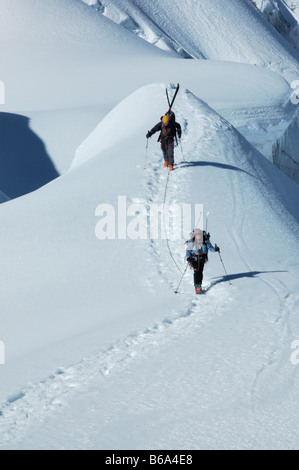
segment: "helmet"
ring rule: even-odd
[[[162,120],[164,124],[168,124],[169,122],[169,117],[167,114],[163,116]]]

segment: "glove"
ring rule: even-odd
[[[215,244],[215,250],[216,252],[220,252],[220,248],[216,245],[218,244]]]
[[[178,131],[178,136],[180,140],[181,138],[181,132]]]
[[[148,133],[147,132],[146,137],[147,139],[151,137],[152,135],[152,134],[149,130]]]

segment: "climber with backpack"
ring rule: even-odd
[[[177,140],[176,134],[181,139],[181,128],[180,124],[175,121],[175,114],[171,111],[163,116],[158,124],[152,128],[152,130],[147,132],[146,139],[150,138],[153,134],[160,131],[158,142],[160,142],[164,158],[164,167],[169,167],[169,171],[173,171],[174,163],[174,141]]]
[[[203,231],[199,229],[195,229],[190,235],[190,239],[186,243],[187,247],[186,252],[186,258],[188,262],[190,267],[194,270],[194,283],[196,294],[203,294],[202,286],[203,276],[203,272],[205,264],[208,260],[208,251],[215,252],[220,252],[220,248],[215,244],[214,248],[210,241],[210,234]]]

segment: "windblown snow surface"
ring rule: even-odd
[[[40,82],[41,91],[30,85],[27,99],[17,98],[21,84],[16,77],[2,114],[32,117],[34,133],[45,143],[50,160],[65,168],[55,179],[38,189],[0,205],[1,230],[0,339],[5,346],[5,365],[0,365],[0,449],[298,449],[298,355],[295,347],[299,332],[298,254],[299,188],[260,153],[230,122],[229,116],[244,112],[253,117],[247,130],[251,140],[262,139],[258,117],[254,128],[254,108],[259,108],[266,126],[273,119],[275,129],[288,125],[294,111],[288,102],[292,91],[282,71],[237,62],[185,60],[173,51],[162,51],[97,14],[80,0],[51,2],[43,1],[28,0],[25,25],[39,25],[39,32],[31,30],[26,55],[27,77],[35,75],[37,54],[33,46],[47,50],[57,71],[55,49],[68,47],[70,70],[62,60],[59,79]],[[178,205],[203,205],[203,223],[211,233],[211,241],[221,247],[221,256],[211,253],[204,273],[204,296],[194,295],[192,272],[188,269],[175,295],[186,266],[184,239],[163,238],[163,219],[160,237],[140,236],[138,221],[147,217],[152,206]],[[162,165],[161,151],[154,135],[146,148],[145,134],[167,109],[166,86],[172,96],[177,80],[182,84],[174,108],[183,131],[181,145],[175,148],[175,171],[169,173]],[[69,5],[79,25],[97,21],[108,28],[99,40],[94,32],[92,48],[86,47],[84,27],[72,43],[65,25],[53,20],[67,16]],[[96,235],[103,215],[102,208],[115,210],[115,238],[100,240]],[[129,236],[118,236],[119,203],[125,198]],[[68,158],[54,151],[64,139],[56,120],[75,130],[67,133]],[[15,42],[16,29],[7,27],[6,43],[16,55]],[[3,7],[11,14],[24,4],[19,0],[8,0]],[[47,36],[44,30],[50,15],[60,33]],[[240,1],[235,4],[236,18],[249,2]],[[261,43],[268,38],[269,30],[258,27]],[[120,41],[123,49],[110,52],[109,47]],[[7,59],[5,73],[10,77],[13,70]],[[77,94],[77,77],[81,77],[82,94]],[[93,80],[92,67],[99,78],[98,89]],[[83,64],[76,53],[83,47]],[[43,32],[44,45],[35,40]],[[74,83],[65,80],[75,74]],[[8,77],[5,90],[11,90]],[[13,66],[22,71],[20,62]],[[81,111],[88,122],[82,122]]]
[[[294,98],[297,102],[298,90],[299,29],[298,18],[298,0],[233,0],[229,1],[217,0],[191,0],[166,2],[135,0],[122,1],[118,0],[99,0],[91,2],[100,13],[142,38],[164,50],[174,50],[184,57],[192,57],[226,61],[255,65],[278,72],[292,85]],[[274,163],[292,179],[299,183],[299,154],[297,140],[299,131],[298,108],[293,106],[287,109],[287,101],[281,103],[279,109],[268,109],[265,116],[265,108],[254,105],[235,108],[231,113],[231,106],[220,108],[208,101],[218,112],[227,119],[267,158]],[[213,76],[218,79],[218,88],[226,78],[219,72]],[[226,97],[231,98],[231,94],[222,93]],[[199,90],[202,97],[203,88]],[[236,79],[230,83],[236,84]],[[262,80],[258,83],[268,83]]]
[[[298,23],[299,13],[299,4],[298,0],[255,0],[255,4],[263,13],[266,18],[274,27],[295,49],[299,50],[299,27]]]

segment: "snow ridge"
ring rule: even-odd
[[[295,115],[289,108],[290,84],[298,72],[298,55],[248,0],[170,0],[146,2],[139,0],[97,2],[101,15],[77,0],[11,0],[3,0],[2,22],[3,80],[7,86],[8,109],[17,105],[20,113],[30,108],[42,130],[49,132],[60,148],[57,129],[61,126],[61,141],[70,139],[75,149],[86,134],[90,136],[79,146],[71,169],[38,190],[1,205],[1,273],[0,296],[1,342],[5,342],[6,364],[1,368],[0,415],[1,448],[216,448],[298,447],[298,369],[290,361],[290,346],[298,334],[299,188],[253,148],[282,135]],[[210,253],[204,273],[204,296],[194,296],[193,271],[187,268],[178,293],[174,294],[186,266],[184,240],[119,237],[99,241],[95,231],[101,203],[113,211],[115,227],[120,223],[116,213],[120,194],[130,203],[164,205],[203,204],[204,220],[213,242],[219,244],[225,269],[217,253]],[[176,79],[182,85],[173,109],[183,129],[182,139],[175,151],[175,171],[164,169],[156,134],[146,145],[146,131],[159,121],[162,112],[168,109],[165,93],[166,82]],[[210,57],[217,60],[183,60],[174,50],[192,57]],[[161,47],[162,51],[137,38],[136,34]],[[81,133],[76,141],[75,111]],[[108,10],[116,15],[113,22],[104,17]],[[285,135],[294,142],[295,127]],[[84,128],[87,115],[94,116]],[[238,123],[245,137],[235,130]],[[144,151],[149,150],[144,169]],[[62,130],[72,128],[67,136]],[[24,96],[23,81],[28,87]]]

